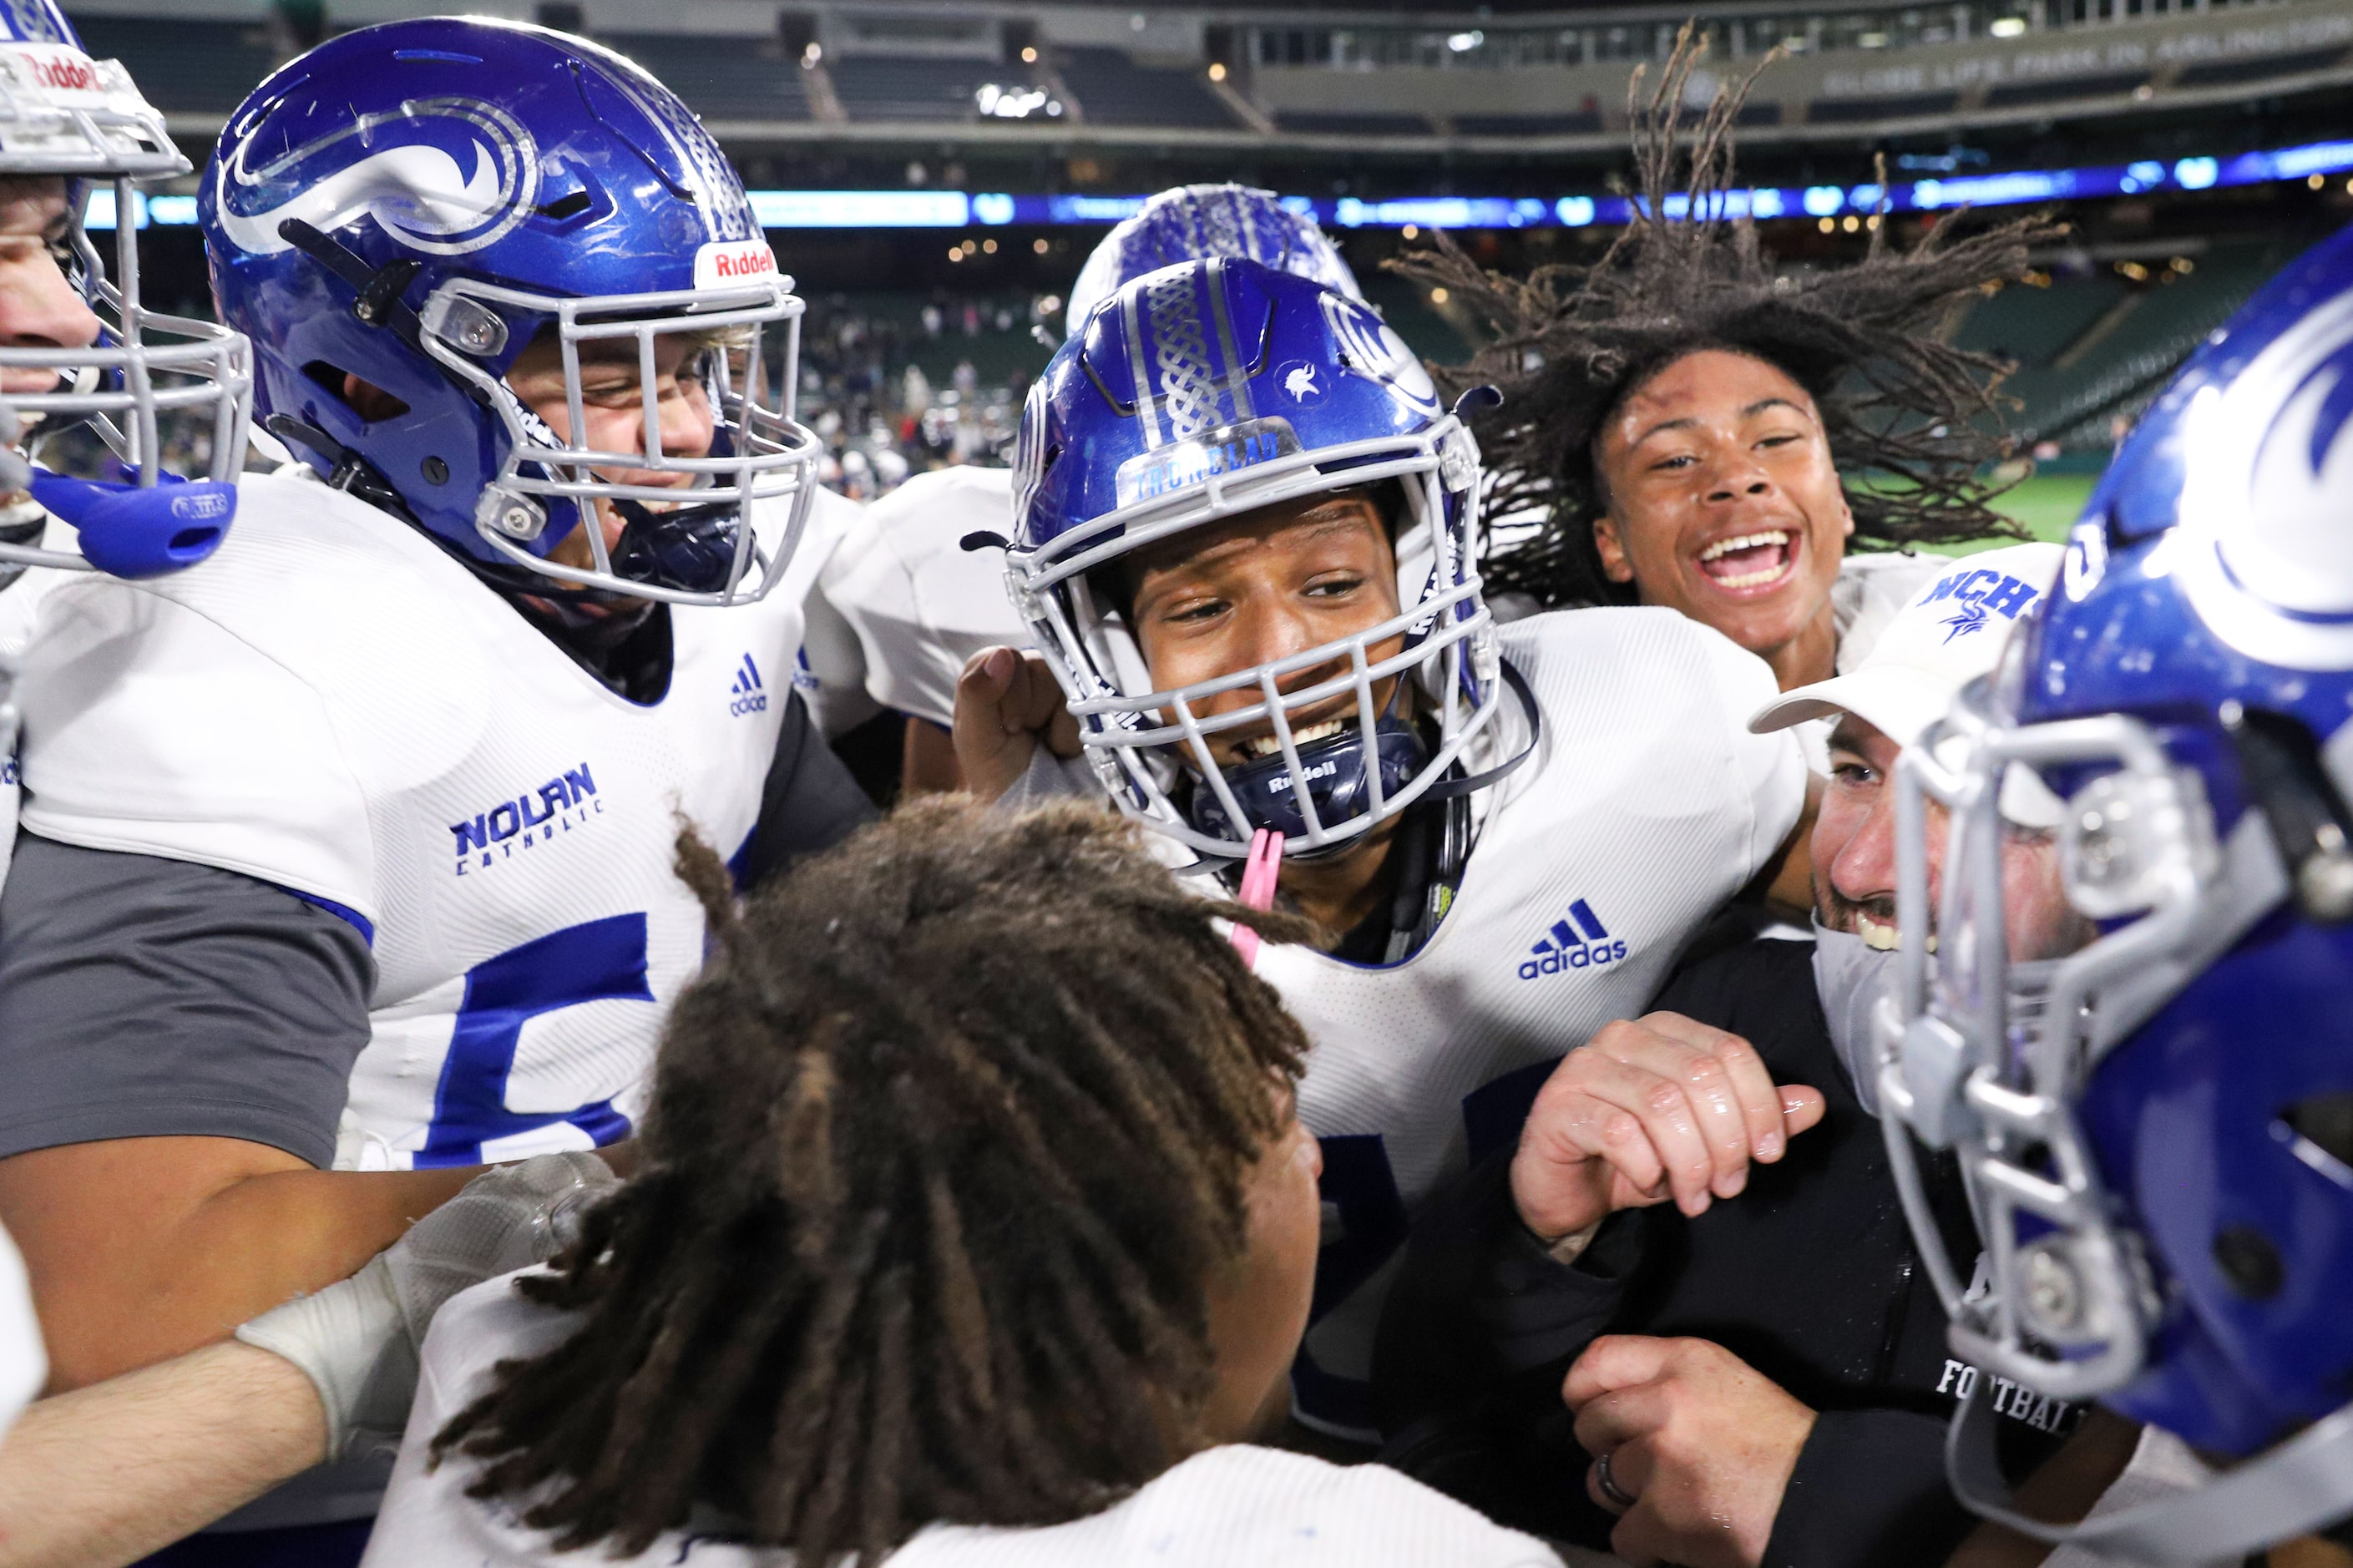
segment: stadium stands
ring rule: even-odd
[[[1375,137],[1387,136],[1425,136],[1431,133],[1433,127],[1427,118],[1412,114],[1358,111],[1295,110],[1280,112],[1275,119],[1282,130],[1314,134]]]
[[[1003,78],[1004,69],[974,58],[860,54],[828,61],[828,68],[842,106],[854,121],[970,121],[978,117],[975,96],[982,85]]]
[[[224,111],[237,103],[274,67],[280,57],[269,27],[233,22],[186,20],[78,15],[75,22],[92,55],[120,59],[151,101],[167,112]]]
[[[1956,343],[2015,361],[2018,367],[2003,390],[2021,404],[2008,417],[2023,447],[2054,442],[2062,450],[2105,452],[2114,440],[2116,420],[2136,417],[2182,360],[2274,270],[2284,257],[2264,241],[2217,244],[2189,261],[2186,274],[2167,261],[2113,263],[2080,277],[2054,279],[2048,287],[2012,286],[1974,306],[1954,333]],[[2137,280],[2116,269],[2136,266],[2145,275]]]
[[[1237,120],[1193,71],[1139,66],[1121,49],[1078,46],[1056,50],[1060,76],[1081,105],[1088,123],[1100,126],[1164,126],[1226,130],[1240,129]]]
[[[1948,90],[1883,97],[1817,100],[1807,106],[1807,121],[1815,124],[1862,122],[1929,118],[1951,114],[1958,103],[1958,92]]]
[[[782,58],[773,37],[691,37],[674,34],[634,33],[605,36],[600,41],[638,62],[675,90],[700,114],[715,121],[808,120],[809,102],[797,63]]]
[[[1465,114],[1453,117],[1456,129],[1465,135],[1509,137],[1598,133],[1601,128],[1601,115],[1597,109],[1577,113],[1545,115],[1510,114]]]

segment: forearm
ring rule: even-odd
[[[174,1170],[138,1164],[162,1139],[126,1141],[121,1164],[102,1173],[86,1171],[100,1146],[87,1145],[80,1168],[100,1178],[79,1190],[55,1181],[9,1191],[5,1219],[26,1256],[52,1367],[51,1392],[74,1389],[169,1359],[226,1337],[237,1324],[301,1292],[315,1290],[350,1275],[478,1173],[476,1168],[385,1173],[322,1172],[301,1168],[258,1172]],[[8,1162],[12,1165],[70,1151],[46,1151]]]
[[[315,1390],[301,1370],[268,1352],[234,1342],[208,1346],[175,1359],[37,1403],[27,1409],[0,1444],[0,1568],[111,1568],[131,1563],[225,1514],[323,1458],[326,1428]]]

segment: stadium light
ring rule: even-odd
[[[2169,163],[2147,159],[2125,164],[1923,178],[1915,182],[1739,190],[1723,193],[1723,216],[1836,217],[1885,209],[1899,213],[2107,197],[2165,189],[2192,191],[2353,174],[2353,139],[2217,157],[2185,157]],[[1147,199],[1145,195],[1039,195],[923,189],[890,191],[750,191],[754,216],[765,228],[955,228],[1009,226],[1110,226],[1137,213]],[[1575,193],[1552,198],[1438,196],[1378,201],[1293,195],[1281,198],[1285,209],[1338,227],[1509,228],[1622,225],[1631,214],[1627,196]],[[196,222],[196,197],[182,194],[137,197],[132,220],[140,226],[188,226]],[[100,188],[90,194],[84,226],[95,231],[116,226],[113,191]],[[1683,197],[1670,199],[1670,216],[1680,212]]]

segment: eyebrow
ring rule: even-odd
[[[1692,427],[1700,423],[1697,417],[1686,416],[1663,421],[1650,427],[1628,445],[1630,451],[1656,435],[1676,429]],[[1738,417],[1747,419],[1777,405],[1802,414],[1804,410],[1793,400],[1776,395],[1760,399],[1740,409]]]

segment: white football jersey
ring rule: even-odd
[[[820,594],[855,634],[866,689],[875,702],[946,728],[952,724],[955,682],[969,657],[991,646],[1028,647],[1029,632],[1013,610],[1006,587],[1004,551],[995,547],[965,552],[960,542],[974,531],[1009,536],[1014,528],[1011,469],[961,466],[916,475],[867,508],[863,520],[839,546],[820,578]],[[828,681],[842,678],[820,670]]]
[[[935,1525],[916,1534],[891,1558],[892,1568],[1559,1568],[1559,1558],[1534,1538],[1496,1526],[1472,1510],[1382,1466],[1341,1467],[1303,1454],[1230,1445],[1199,1453],[1102,1512],[1058,1526],[1021,1529]],[[629,1560],[611,1558],[599,1548],[558,1554],[545,1533],[521,1524],[509,1504],[467,1497],[476,1467],[460,1457],[427,1469],[430,1444],[440,1429],[480,1392],[495,1362],[541,1353],[563,1341],[576,1321],[516,1296],[510,1275],[455,1296],[437,1315],[423,1347],[416,1403],[363,1568],[556,1568],[575,1562],[660,1568],[791,1568],[795,1554],[673,1531]]]
[[[0,883],[4,883],[13,853],[21,795],[13,687],[29,645],[40,601],[58,583],[69,580],[76,574],[55,568],[29,567],[0,591]],[[39,542],[42,548],[64,552],[79,549],[75,530],[51,516]]]
[[[84,575],[47,595],[21,680],[25,827],[69,844],[209,864],[280,886],[348,920],[370,938],[376,966],[370,1040],[354,1067],[336,1163],[359,1169],[468,1164],[608,1143],[627,1135],[638,1111],[665,1008],[701,962],[704,921],[671,866],[681,816],[724,856],[738,853],[753,832],[801,631],[801,603],[820,558],[804,554],[760,604],[725,608],[672,606],[674,671],[660,700],[642,706],[617,696],[419,531],[310,478],[307,469],[244,479],[235,526],[214,558],[186,572],[135,584]]]
[[[1293,1376],[1299,1415],[1320,1428],[1368,1436],[1367,1376],[1376,1321],[1407,1228],[1432,1189],[1512,1139],[1551,1065],[1608,1022],[1641,1014],[1688,939],[1775,856],[1800,816],[1807,770],[1788,735],[1749,735],[1746,718],[1777,690],[1767,666],[1711,629],[1666,608],[1602,608],[1539,614],[1499,629],[1502,654],[1526,679],[1542,716],[1537,754],[1482,795],[1485,814],[1449,911],[1422,949],[1394,966],[1358,966],[1299,945],[1263,947],[1256,972],[1277,986],[1314,1043],[1298,1099],[1302,1118],[1323,1142],[1325,1229],[1314,1320]]]

